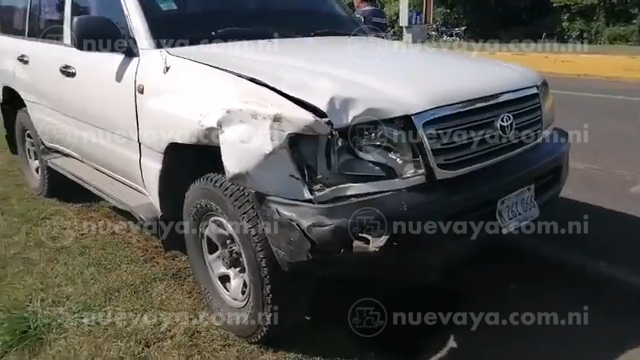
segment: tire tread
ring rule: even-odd
[[[187,198],[194,188],[206,187],[212,188],[226,198],[237,212],[240,220],[246,228],[255,253],[259,269],[262,292],[263,313],[273,316],[275,312],[282,309],[276,305],[286,298],[286,292],[278,292],[273,290],[286,290],[281,270],[274,256],[263,227],[262,221],[259,216],[254,198],[254,194],[243,186],[231,183],[223,174],[211,173],[202,177],[192,184],[187,193]],[[256,332],[244,339],[250,343],[264,343],[276,338],[279,334],[280,326],[275,326],[269,322],[259,326]]]

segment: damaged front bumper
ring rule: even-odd
[[[495,221],[496,204],[499,199],[521,188],[534,184],[537,204],[542,205],[558,197],[567,179],[570,146],[567,131],[555,128],[545,140],[521,153],[482,169],[453,178],[438,181],[430,179],[425,183],[400,190],[388,191],[371,195],[353,197],[326,203],[314,203],[288,200],[271,196],[260,199],[261,216],[264,223],[273,224],[272,231],[267,234],[277,259],[285,269],[291,264],[317,258],[330,257],[353,251],[358,235],[363,233],[375,235],[403,235],[394,232],[397,223],[420,222]]]

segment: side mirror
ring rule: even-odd
[[[135,56],[136,52],[132,42],[125,36],[120,28],[110,19],[100,16],[84,15],[73,18],[72,27],[72,45],[77,49],[81,51],[92,52],[100,52],[121,53],[130,56]]]

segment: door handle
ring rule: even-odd
[[[73,67],[69,65],[62,65],[59,70],[62,75],[69,78],[75,78],[76,74],[76,69]]]
[[[30,58],[26,55],[23,54],[17,57],[17,61],[25,65],[28,65],[30,62]]]

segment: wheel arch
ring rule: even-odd
[[[179,143],[170,143],[166,148],[163,156],[158,185],[158,196],[160,203],[160,209],[165,219],[173,221],[180,220],[182,216],[182,208],[187,190],[196,180],[209,173],[224,173],[224,169],[219,146],[199,145]]]
[[[0,104],[0,109],[3,121],[3,126],[6,134],[5,136],[9,149],[12,154],[17,155],[17,146],[15,136],[15,124],[17,111],[22,108],[26,107],[26,104],[24,100],[16,90],[8,86],[3,86],[1,96],[2,101]]]

